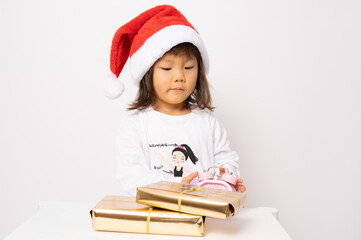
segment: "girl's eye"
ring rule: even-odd
[[[170,71],[171,69],[172,68],[161,67],[162,70],[166,71]]]
[[[185,67],[186,70],[189,70],[194,68],[194,66],[188,66],[190,67]]]

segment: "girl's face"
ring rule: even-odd
[[[197,82],[198,72],[198,65],[196,57],[189,57],[185,55],[176,56],[169,54],[165,54],[162,58],[155,63],[153,75],[153,84],[156,96],[156,101],[154,107],[159,111],[168,112],[174,110],[185,110],[185,102],[194,90]]]
[[[174,151],[173,153],[173,157],[172,155],[174,163],[179,164],[180,164],[184,163],[185,159],[185,155],[180,151]]]

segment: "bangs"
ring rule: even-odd
[[[189,58],[196,58],[199,62],[200,56],[201,56],[199,51],[198,48],[191,43],[185,42],[187,43],[182,43],[175,46],[165,53],[166,54],[168,54],[176,56],[185,56]]]

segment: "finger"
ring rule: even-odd
[[[222,165],[219,169],[219,175],[221,175],[225,173],[225,168],[223,168]]]
[[[196,171],[188,175],[192,180],[196,177],[198,176],[198,171]]]
[[[183,178],[181,182],[183,184],[190,184],[191,181],[198,176],[198,172],[196,172],[198,171],[194,172]]]
[[[190,184],[191,181],[198,176],[198,172],[194,172],[190,174],[186,177],[184,179],[183,177],[182,183],[189,184]]]
[[[237,184],[242,184],[243,183],[243,179],[239,178],[237,178]]]
[[[237,191],[240,192],[245,192],[246,191],[246,187],[243,185],[237,185],[236,188]]]

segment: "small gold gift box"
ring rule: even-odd
[[[204,236],[205,217],[166,210],[154,208],[136,203],[135,197],[114,196],[107,196],[97,204],[91,211],[91,217],[94,230],[123,232],[134,233],[142,233],[161,234],[172,235],[195,236]]]
[[[137,188],[137,202],[143,204],[175,211],[223,219],[225,219],[235,214],[243,208],[246,194],[238,192],[234,192],[198,186],[163,181],[160,182]]]

